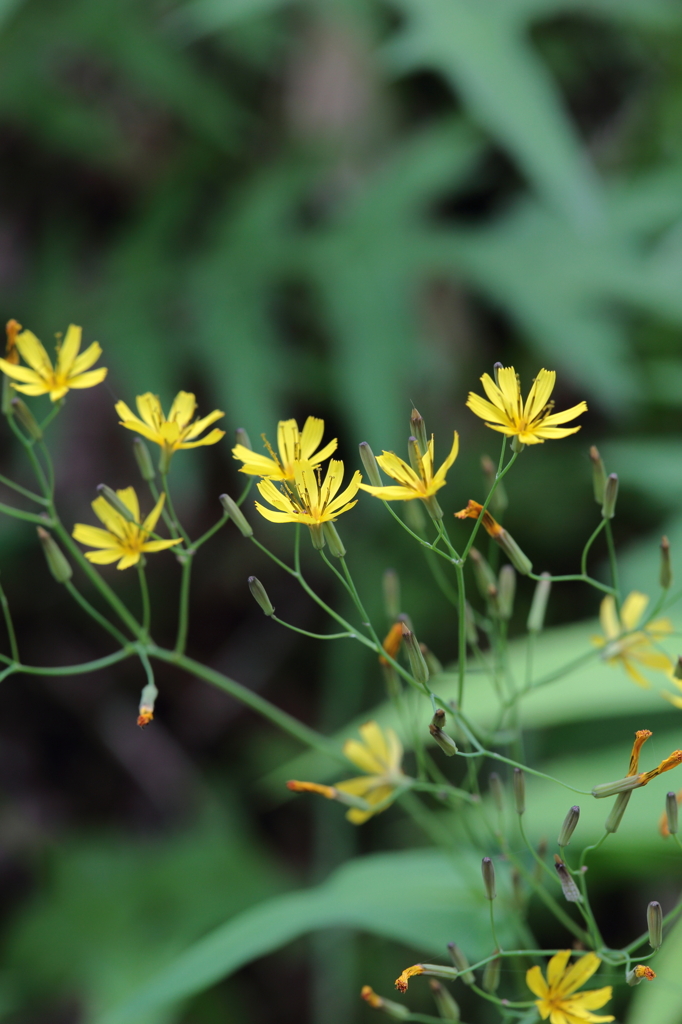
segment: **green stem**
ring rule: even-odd
[[[500,945],[496,931],[494,917],[494,900],[489,900],[489,910],[491,933],[495,950],[500,950]]]
[[[15,631],[7,598],[3,588],[0,584],[0,602],[9,640],[11,655],[14,662],[20,662],[19,654]]]
[[[182,537],[188,549],[191,545],[189,537],[179,521],[174,508],[168,484],[168,474],[162,474],[162,481],[163,489],[166,495],[166,502],[170,516],[179,533]]]
[[[466,632],[465,609],[465,585],[463,569],[463,565],[460,563],[455,566],[456,570],[458,603],[458,630],[459,634],[458,643],[458,694],[457,699],[458,707],[462,707],[464,693],[466,662]]]
[[[41,525],[44,527],[53,525],[50,519],[44,515],[37,514],[19,509],[0,503],[0,513],[15,518]]]
[[[189,607],[190,587],[193,558],[192,554],[185,554],[182,566],[182,572],[179,603],[178,624],[175,647],[176,653],[183,653],[186,647],[187,638],[189,623]]]
[[[60,411],[63,405],[63,398],[54,403],[52,410],[50,412],[40,424],[40,430],[44,433],[46,429],[51,423]]]
[[[192,543],[191,549],[196,550],[204,544],[208,540],[227,522],[230,517],[226,512],[218,521],[197,540]]]
[[[142,628],[145,634],[149,636],[151,613],[149,594],[145,571],[142,558],[137,564],[141,598],[142,610]]]
[[[408,527],[392,508],[389,502],[383,501],[384,505],[392,516],[407,533],[421,545],[444,559],[449,563],[453,560],[444,552],[433,546],[433,544],[427,541],[422,538]]]
[[[615,596],[616,592],[613,587],[610,587],[588,576],[581,574],[569,574],[567,575],[543,577],[553,582],[578,581],[583,582],[605,593]],[[542,579],[542,577],[532,572],[528,574],[529,578],[538,581]]]
[[[87,614],[97,622],[115,639],[123,646],[127,645],[129,641],[109,620],[93,607],[69,580],[65,582],[64,586],[77,603],[82,607]]]
[[[583,576],[587,576],[587,558],[592,545],[600,533],[604,528],[608,520],[602,518],[602,519],[588,540],[583,550],[581,558],[581,572]]]
[[[474,524],[473,530],[462,554],[462,563],[466,560],[470,550],[473,545],[478,531],[482,524],[484,515],[491,501],[499,482],[509,471],[518,457],[518,452],[514,452],[512,456],[504,469],[502,468],[506,447],[506,437],[503,436],[500,456],[497,473],[479,514]]]
[[[274,614],[269,617],[281,625],[293,631],[314,639],[329,640],[346,638],[357,639],[356,633],[347,632],[330,634],[318,634],[295,626],[282,620]]]
[[[0,483],[1,483],[21,494],[27,498],[37,503],[44,505],[48,505],[48,499],[41,496],[26,488],[18,484],[1,474],[0,475]]]
[[[9,666],[10,674],[28,674],[42,676],[67,676],[94,672],[124,660],[139,653],[137,646],[129,643],[126,647],[111,654],[88,662],[74,665],[52,667],[38,666],[33,666],[17,663]]]
[[[616,553],[611,524],[610,519],[605,519],[606,527],[606,534],[613,590],[614,595],[618,612],[620,615],[621,603],[619,578]]]

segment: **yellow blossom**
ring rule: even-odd
[[[367,806],[352,806],[345,817],[355,825],[362,824],[375,814],[386,809],[395,790],[407,781],[401,770],[403,748],[395,732],[388,727],[384,732],[376,721],[369,721],[358,729],[363,740],[350,739],[345,742],[343,749],[345,756],[366,774],[328,786],[294,780],[287,783],[289,789],[299,792],[306,791],[319,793],[329,799],[335,799],[347,804],[347,797]],[[379,811],[374,809],[383,804]]]
[[[324,429],[324,420],[309,415],[301,432],[295,419],[279,421],[277,433],[278,455],[273,451],[266,438],[263,438],[270,457],[257,453],[238,443],[232,450],[233,457],[245,464],[238,471],[251,475],[278,480],[294,481],[294,467],[296,462],[306,462],[313,466],[317,466],[332,454],[337,448],[337,439],[333,439],[320,451],[315,452],[322,440]]]
[[[429,511],[433,511],[437,519],[443,516],[435,500],[436,492],[446,484],[446,474],[458,455],[459,436],[454,431],[453,443],[449,454],[438,470],[434,472],[434,440],[433,435],[428,443],[427,450],[422,455],[415,441],[413,445],[414,458],[417,465],[416,470],[393,452],[385,451],[375,458],[381,469],[396,482],[397,486],[377,486],[361,484],[361,488],[374,496],[386,501],[407,501],[417,499],[422,500]]]
[[[57,359],[54,367],[45,347],[31,331],[16,333],[20,325],[15,321],[10,321],[7,326],[7,358],[0,360],[0,369],[8,376],[22,383],[12,385],[16,390],[31,396],[49,394],[51,401],[55,402],[64,397],[70,389],[82,389],[92,387],[103,381],[108,372],[106,368],[89,369],[100,358],[102,347],[95,341],[83,352],[79,354],[82,336],[82,327],[69,325],[63,343],[57,347]],[[28,366],[19,365],[16,359],[16,351]]]
[[[353,499],[360,485],[361,473],[356,471],[347,487],[336,497],[345,475],[343,461],[331,459],[323,482],[319,469],[307,462],[295,462],[293,466],[293,481],[291,486],[287,480],[283,480],[280,488],[270,479],[262,479],[257,485],[260,495],[273,506],[274,510],[255,502],[256,507],[262,516],[272,522],[279,523],[293,522],[315,527],[334,520],[357,503]]]
[[[225,431],[215,428],[202,438],[198,436],[210,425],[223,416],[224,412],[217,410],[200,419],[193,420],[196,409],[196,400],[194,394],[182,391],[176,395],[167,418],[164,413],[158,396],[148,392],[135,398],[139,416],[138,418],[123,401],[117,402],[115,408],[120,418],[120,424],[160,446],[168,458],[177,450],[184,450],[217,443],[224,435]]]
[[[467,405],[476,415],[485,420],[487,426],[510,437],[517,437],[521,444],[538,444],[547,439],[559,439],[574,433],[581,427],[563,428],[558,426],[569,421],[588,410],[584,401],[565,411],[558,413],[552,413],[554,403],[549,400],[555,386],[556,372],[541,369],[534,381],[525,403],[522,398],[519,379],[513,367],[500,367],[497,373],[497,383],[486,373],[480,378],[489,401],[472,392],[468,395]]]
[[[600,619],[604,636],[592,636],[592,642],[603,649],[602,658],[610,664],[620,664],[634,682],[646,689],[651,685],[635,665],[640,664],[653,669],[670,672],[673,664],[668,656],[654,649],[655,644],[672,631],[673,627],[669,619],[661,618],[649,623],[641,629],[637,629],[650,599],[640,592],[632,591],[622,604],[619,618],[614,598],[610,594],[604,598],[600,607]]]
[[[612,998],[612,986],[579,993],[577,991],[599,968],[601,961],[595,953],[589,953],[579,959],[568,968],[567,965],[571,954],[571,950],[562,950],[550,959],[547,969],[547,980],[543,977],[540,967],[535,965],[526,972],[526,982],[531,991],[539,997],[536,1002],[541,1018],[545,1021],[549,1016],[550,1024],[579,1024],[583,1021],[594,1023],[614,1021],[614,1016],[597,1016],[589,1011],[601,1008]]]
[[[135,521],[131,522],[115,509],[101,496],[92,502],[92,508],[106,529],[79,523],[74,526],[72,537],[79,542],[101,550],[86,552],[85,556],[90,562],[98,564],[109,564],[119,559],[117,568],[121,570],[137,564],[143,553],[157,552],[181,543],[181,539],[169,540],[147,540],[154,529],[163,509],[165,494],[161,495],[152,512],[140,524],[140,513],[137,495],[133,487],[115,491],[116,495],[131,513]]]

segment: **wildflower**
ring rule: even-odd
[[[408,501],[420,498],[429,511],[433,511],[435,518],[441,518],[442,514],[435,499],[436,492],[445,485],[447,472],[454,462],[458,454],[459,438],[457,432],[454,433],[453,443],[449,454],[438,470],[434,472],[434,438],[432,434],[426,450],[422,455],[415,440],[413,452],[415,465],[414,469],[393,452],[384,451],[375,459],[382,470],[397,483],[397,486],[375,486],[362,484],[361,488],[374,496],[387,501]]]
[[[605,637],[597,636],[591,638],[596,646],[605,648],[601,657],[610,664],[621,664],[632,680],[640,686],[648,688],[650,683],[637,667],[636,663],[655,669],[669,672],[672,668],[670,657],[652,649],[655,643],[671,632],[673,627],[669,619],[662,618],[648,624],[642,629],[636,629],[650,601],[646,595],[633,590],[623,602],[619,618],[614,598],[610,595],[604,598],[600,607],[600,620]]]
[[[329,799],[335,799],[344,803],[357,802],[357,806],[352,806],[345,817],[354,824],[361,824],[380,811],[374,810],[379,804],[386,804],[379,809],[384,810],[389,804],[389,797],[406,781],[401,769],[403,748],[395,732],[389,728],[383,731],[376,721],[370,721],[361,726],[359,730],[362,740],[350,739],[344,744],[343,751],[346,757],[366,774],[337,783],[333,787],[294,780],[286,784],[291,790],[316,792]]]
[[[79,542],[101,550],[84,553],[89,562],[97,564],[109,564],[119,559],[117,568],[122,570],[137,564],[143,553],[157,552],[180,544],[182,539],[160,540],[147,540],[154,529],[161,514],[165,498],[164,493],[145,520],[141,523],[138,499],[133,487],[115,491],[116,495],[132,514],[134,522],[130,521],[117,511],[101,496],[91,503],[93,510],[106,529],[79,523],[74,526],[72,536]]]
[[[319,527],[325,522],[332,521],[355,505],[357,501],[352,501],[360,485],[361,473],[356,471],[347,487],[335,498],[343,480],[344,466],[342,461],[331,459],[323,482],[319,471],[310,462],[295,462],[293,469],[293,487],[285,480],[280,490],[270,479],[260,480],[257,486],[263,498],[273,505],[275,511],[255,502],[256,507],[262,516],[272,522],[279,523],[291,522],[305,524],[312,527]]]
[[[322,440],[324,429],[324,420],[309,415],[301,432],[295,419],[279,421],[277,433],[278,455],[273,450],[265,437],[262,438],[271,457],[256,453],[239,442],[232,450],[233,457],[245,464],[238,470],[248,475],[253,475],[271,479],[293,481],[295,477],[294,467],[297,462],[306,462],[313,466],[317,466],[332,454],[337,448],[337,439],[333,439],[320,451],[315,452]]]
[[[580,993],[576,992],[599,968],[601,961],[594,953],[589,953],[567,968],[571,950],[563,950],[550,959],[547,970],[547,980],[543,977],[540,966],[534,966],[526,972],[526,982],[531,991],[539,997],[536,1004],[543,1020],[549,1019],[551,1024],[578,1024],[583,1021],[596,1023],[614,1021],[614,1016],[597,1016],[589,1011],[603,1007],[612,997],[612,986]]]
[[[196,408],[195,394],[182,391],[176,395],[167,418],[164,413],[159,398],[149,392],[136,397],[136,401],[139,417],[134,414],[124,401],[116,402],[115,409],[119,416],[121,425],[160,446],[165,456],[166,462],[175,451],[195,448],[199,446],[216,444],[224,435],[225,431],[215,428],[202,438],[198,437],[206,428],[224,415],[223,411],[215,410],[203,418],[192,421]]]
[[[65,396],[70,389],[82,389],[92,387],[102,382],[108,373],[107,368],[89,369],[100,358],[102,347],[95,341],[83,352],[79,354],[83,329],[73,324],[69,325],[63,343],[57,347],[57,359],[54,367],[45,347],[32,332],[27,330],[19,333],[20,325],[15,321],[10,321],[7,326],[7,358],[0,360],[0,370],[21,384],[11,384],[16,390],[31,396],[49,394],[51,401],[55,402]],[[29,366],[18,365],[17,352]]]
[[[569,409],[559,413],[552,413],[554,403],[549,400],[555,384],[556,372],[541,369],[534,381],[524,406],[521,395],[520,381],[514,367],[500,367],[496,374],[497,383],[486,373],[480,378],[490,402],[470,391],[466,404],[476,415],[485,420],[488,427],[511,437],[517,437],[520,444],[538,444],[547,439],[560,439],[578,431],[581,427],[563,428],[558,426],[569,421],[588,410],[584,401]]]

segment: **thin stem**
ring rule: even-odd
[[[512,456],[504,469],[502,469],[506,447],[506,437],[503,435],[502,445],[498,467],[495,478],[483,504],[482,508],[476,520],[468,542],[466,545],[462,555],[462,561],[465,561],[474,542],[478,531],[482,524],[484,515],[491,501],[499,482],[509,471],[518,457],[518,452],[514,452]]]
[[[384,505],[391,515],[407,533],[415,539],[421,546],[426,548],[436,554],[450,563],[452,560],[446,553],[441,551],[430,543],[422,538],[408,527],[392,508],[389,502],[383,501]]]
[[[149,636],[151,612],[149,593],[144,566],[141,559],[137,564],[140,587],[142,610],[142,629],[147,636]]]
[[[192,554],[184,554],[183,558],[181,582],[179,602],[178,625],[175,647],[176,653],[183,653],[186,647],[187,637],[189,625],[189,607],[190,587],[193,558]]]
[[[40,430],[44,433],[46,429],[51,423],[60,411],[64,403],[63,398],[54,403],[50,412],[40,424]]]
[[[19,663],[8,666],[12,674],[28,674],[42,676],[66,676],[94,672],[124,660],[139,653],[138,646],[134,644],[128,644],[126,647],[101,658],[80,664],[54,667],[42,666],[31,666]]]
[[[614,595],[618,612],[620,613],[621,603],[619,577],[615,547],[610,519],[605,519],[606,527],[606,534],[613,590]]]
[[[458,707],[462,707],[464,691],[466,664],[466,632],[465,609],[465,585],[463,567],[460,563],[455,566],[456,570],[458,601],[458,693],[457,701]]]
[[[37,514],[19,509],[0,503],[0,513],[15,518],[45,526],[52,526],[51,520],[44,515]]]
[[[4,590],[0,584],[0,603],[8,635],[11,654],[14,663],[20,661],[17,641],[9,604]]]
[[[592,545],[600,533],[604,528],[608,520],[602,518],[600,522],[586,543],[581,556],[581,572],[583,576],[587,576],[587,558]]]
[[[270,616],[272,620],[289,629],[300,634],[316,639],[325,640],[329,640],[347,638],[356,639],[358,634],[347,632],[328,634],[318,634],[293,625],[284,621],[274,614]]]
[[[496,950],[500,949],[500,945],[496,931],[494,917],[494,900],[490,899],[489,901],[489,909],[490,925],[494,947]]]
[[[163,489],[166,495],[166,502],[169,512],[171,518],[178,531],[183,538],[188,549],[191,545],[189,537],[179,521],[174,508],[168,484],[168,474],[162,474],[162,481]]]
[[[219,520],[196,541],[192,542],[191,549],[197,550],[200,547],[208,540],[227,522],[230,517],[226,512]]]
[[[1,483],[21,494],[27,498],[39,504],[46,505],[49,503],[49,499],[45,498],[18,484],[1,474],[0,475],[0,483]]]
[[[97,622],[119,643],[123,646],[127,645],[129,641],[111,622],[96,609],[89,602],[77,589],[70,580],[65,582],[64,586],[70,594],[89,616]]]
[[[581,574],[569,574],[567,575],[543,577],[553,582],[577,581],[583,582],[605,593],[615,596],[616,592],[614,588],[600,582],[588,576]],[[538,581],[542,579],[542,577],[532,572],[528,574],[529,578]]]

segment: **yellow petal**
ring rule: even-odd
[[[531,992],[543,999],[547,994],[548,990],[548,986],[542,974],[541,968],[536,965],[527,970],[526,977],[526,983]]]
[[[499,389],[504,397],[505,405],[509,412],[512,419],[518,422],[522,414],[522,401],[518,379],[514,367],[501,367],[497,372],[497,377]]]
[[[556,372],[541,369],[534,381],[525,404],[523,414],[525,421],[531,421],[537,417],[543,410],[546,406],[548,402],[555,385],[556,377]]]
[[[554,413],[550,415],[543,420],[543,426],[555,426],[559,424],[568,422],[588,410],[587,403],[583,401],[568,409],[558,413]]]
[[[459,435],[455,430],[454,434],[453,443],[449,454],[446,459],[440,467],[434,477],[434,483],[444,482],[446,474],[449,469],[457,458],[459,446]]]
[[[280,468],[273,458],[254,452],[242,445],[236,445],[232,450],[233,457],[238,460],[243,462],[244,464],[239,471],[250,475],[283,477]]]
[[[30,331],[25,331],[17,336],[16,342],[16,346],[21,356],[25,362],[43,378],[53,375],[53,369],[51,361],[44,347],[34,334]]]
[[[220,410],[215,410],[202,418],[194,422],[184,434],[184,440],[191,440],[197,437],[209,426],[217,420],[226,414]]]
[[[256,508],[261,515],[268,520],[275,523],[297,522],[302,521],[300,515],[293,513],[276,512],[263,506],[259,502],[254,502]]]
[[[381,775],[385,770],[384,766],[371,751],[369,751],[365,745],[355,739],[349,739],[344,743],[343,750],[344,755],[354,764],[363,771],[371,775]]]
[[[377,779],[381,777],[370,775],[362,775],[364,776],[355,777],[335,784],[335,788],[356,796],[365,797],[369,792],[377,787]],[[385,785],[384,779],[381,784]]]
[[[523,438],[522,443],[529,444],[541,442],[542,439],[562,439],[579,431],[582,427],[578,426],[571,428],[562,428],[542,425],[532,428],[533,433],[526,436],[523,432],[519,434],[519,439]],[[526,439],[528,437],[536,440]]]
[[[466,406],[471,409],[474,414],[487,421],[490,420],[495,423],[514,429],[504,409],[500,408],[485,400],[473,392],[470,392],[467,399]]]
[[[348,485],[343,492],[327,505],[327,512],[331,513],[335,513],[351,499],[355,496],[359,488],[362,477],[361,472],[356,470]]]
[[[398,500],[411,500],[418,499],[420,496],[416,491],[408,487],[392,486],[376,486],[360,484],[359,488],[383,500],[389,501]]]
[[[140,517],[139,502],[134,488],[131,485],[130,487],[116,491],[116,495],[131,513],[136,523],[139,523]]]
[[[120,538],[113,534],[100,528],[78,523],[73,527],[72,536],[79,542],[90,546],[106,548],[120,547]]]
[[[136,403],[139,415],[144,423],[149,427],[158,432],[165,421],[159,398],[150,392],[144,394],[136,397]]]
[[[69,378],[68,388],[73,389],[85,389],[95,386],[103,381],[106,377],[108,372],[107,368],[100,368]]]
[[[347,820],[354,824],[359,825],[365,822],[375,814],[387,809],[389,804],[380,811],[372,809],[365,811],[355,808],[351,808],[346,815]],[[380,804],[390,796],[394,791],[394,787],[386,785],[375,789],[367,796],[368,801],[374,805]]]
[[[620,635],[621,629],[616,610],[615,600],[612,595],[608,595],[602,601],[600,605],[600,620],[603,631],[606,637],[611,640],[616,638]]]
[[[156,552],[167,549],[182,543],[182,538],[175,538],[177,539],[147,541],[141,545],[141,550],[145,552]]]
[[[593,989],[585,992],[577,993],[565,1001],[566,1008],[571,1012],[578,1014],[580,1009],[590,1010],[602,1008],[612,997],[612,986],[606,986],[599,989]],[[609,1018],[599,1018],[604,1020]]]
[[[128,524],[124,517],[118,512],[107,502],[105,498],[100,496],[91,503],[91,506],[96,515],[110,532],[121,539],[127,535],[127,530]]]
[[[141,555],[140,551],[136,551],[134,552],[126,553],[119,562],[117,566],[117,570],[123,570],[131,567],[135,565],[140,561]]]
[[[388,770],[390,763],[390,753],[386,739],[382,730],[376,721],[370,721],[359,727],[359,732],[366,747],[376,758],[382,766],[382,770]]]
[[[402,760],[403,752],[403,747],[398,736],[392,728],[386,728],[385,733],[388,742],[389,752],[389,767],[395,771],[399,769]]]
[[[667,691],[661,691],[661,696],[672,704],[679,709],[682,709],[682,697],[672,694]]]
[[[377,462],[382,470],[389,476],[402,485],[418,490],[422,490],[422,484],[421,479],[409,465],[392,452],[385,451],[379,456],[377,456]]]
[[[0,359],[0,370],[13,379],[27,383],[40,384],[45,388],[45,380],[36,371],[24,366],[7,362],[5,359]]]
[[[155,528],[164,506],[165,498],[165,493],[162,493],[151,512],[146,517],[142,526],[142,530],[147,534],[151,533]]]
[[[571,954],[571,950],[563,950],[553,956],[549,961],[547,969],[547,981],[550,988],[554,989],[557,987],[563,976]]]
[[[295,462],[298,457],[299,438],[300,438],[298,426],[295,418],[278,422],[277,441],[280,458],[285,468],[289,467]]]
[[[625,630],[630,631],[635,629],[642,617],[649,602],[649,598],[645,595],[637,591],[632,591],[625,599],[621,608],[621,621]]]
[[[316,454],[310,456],[309,460],[311,465],[315,466],[321,463],[332,454],[336,450],[338,443],[337,439],[333,439],[323,448]]]
[[[181,391],[176,396],[173,402],[169,413],[167,419],[177,423],[181,430],[188,426],[195,412],[196,406],[195,394]]]
[[[201,446],[211,445],[220,441],[225,434],[225,431],[216,428],[208,433],[204,438],[190,442],[179,443],[178,448],[185,450],[195,448]]]
[[[98,564],[108,564],[112,563],[121,557],[121,548],[106,550],[98,551],[91,551],[85,552],[85,556],[91,563]]]
[[[272,481],[266,479],[258,482],[257,487],[263,498],[279,510],[289,513],[298,511],[291,498],[284,492],[279,489]]]
[[[97,342],[93,342],[84,352],[77,356],[70,370],[70,376],[77,376],[90,368],[97,360],[100,356],[102,352],[101,346]]]
[[[578,959],[566,972],[558,985],[557,990],[562,996],[570,995],[583,985],[599,968],[602,960],[594,953],[590,952]],[[554,986],[548,972],[548,981]]]
[[[311,416],[309,416],[306,420],[300,436],[300,452],[298,457],[303,460],[309,460],[321,443],[324,431],[324,420]]]
[[[56,370],[59,375],[68,377],[80,349],[82,334],[82,328],[76,325],[70,324],[67,331],[58,353]]]
[[[667,672],[673,668],[673,664],[670,658],[664,654],[656,651],[636,648],[629,651],[631,657],[647,667],[657,670]]]
[[[20,393],[35,397],[52,392],[51,391],[50,385],[43,382],[42,384],[12,384],[11,387]]]

